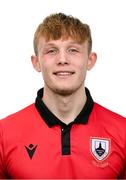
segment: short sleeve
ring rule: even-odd
[[[120,178],[118,179],[126,179],[126,132],[125,134],[125,140],[124,153],[125,159],[123,169],[123,171]],[[126,119],[125,118],[125,120],[126,120]]]
[[[5,179],[6,178],[5,174],[4,165],[4,156],[3,153],[4,155],[3,150],[3,133],[1,125],[1,121],[0,124],[0,179]]]

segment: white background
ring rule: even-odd
[[[84,22],[89,24],[92,30],[93,46],[93,51],[97,52],[98,58],[97,63],[92,71],[88,72],[87,76],[86,85],[90,90],[94,100],[99,103],[108,108],[126,117],[126,4],[126,0],[44,0],[0,0],[0,118],[2,118],[21,109],[26,106],[34,102],[37,90],[43,86],[42,76],[34,70],[31,64],[30,58],[33,53],[33,35],[39,23],[50,13],[61,12],[78,17]]]

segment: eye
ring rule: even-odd
[[[44,54],[48,54],[53,55],[57,53],[58,51],[58,49],[54,47],[50,47],[52,48],[45,48],[43,51]]]
[[[52,55],[57,53],[57,49],[56,48],[52,48],[47,50],[46,49],[45,54],[52,54]]]
[[[75,53],[80,52],[75,48],[69,48],[68,51],[70,53]]]

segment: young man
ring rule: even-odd
[[[33,179],[41,178],[50,179],[87,179],[108,179],[126,178],[126,119],[94,102],[89,91],[84,85],[87,70],[91,70],[96,61],[97,57],[96,53],[92,52],[92,42],[90,29],[88,25],[73,17],[60,13],[48,16],[36,30],[34,38],[34,44],[35,54],[30,58],[34,67],[38,72],[42,72],[44,83],[44,87],[38,91],[35,103],[14,114],[11,115],[0,121],[0,178]]]

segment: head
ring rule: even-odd
[[[90,28],[87,24],[83,23],[78,19],[71,16],[66,15],[62,13],[56,13],[58,14],[53,14],[45,18],[42,23],[38,27],[34,36],[34,47],[35,55],[31,57],[34,68],[39,72],[42,72],[45,85],[44,84],[45,88],[49,88],[53,91],[63,95],[70,94],[84,85],[84,81],[86,76],[86,71],[91,69],[94,65],[96,60],[96,54],[92,52],[92,41]]]
[[[39,41],[41,37],[44,37],[46,41],[52,40],[65,39],[63,40],[70,38],[80,43],[84,43],[86,40],[88,44],[88,51],[90,54],[92,47],[92,40],[90,28],[88,25],[83,23],[78,19],[71,16],[68,16],[62,13],[57,13],[59,14],[52,14],[44,19],[43,21],[38,27],[34,35],[34,50],[36,55],[38,55],[38,47]]]

